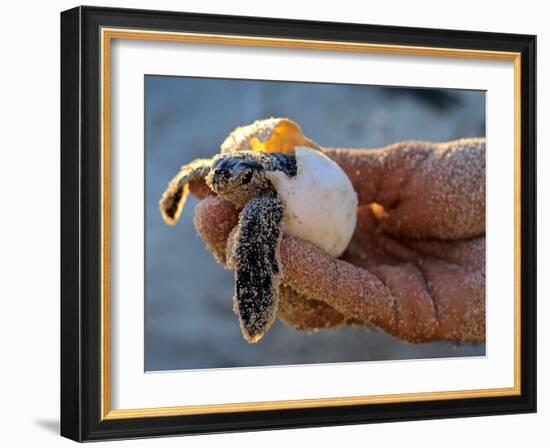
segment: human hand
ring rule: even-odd
[[[277,316],[294,328],[300,330],[311,330],[349,325],[374,325],[401,339],[413,342],[424,342],[442,340],[461,342],[481,342],[485,337],[485,139],[468,139],[439,144],[420,142],[405,142],[374,150],[340,149],[323,149],[347,174],[358,194],[359,204],[357,225],[352,241],[343,255],[336,261],[311,244],[291,237],[284,237],[281,243],[282,285]],[[190,183],[190,191],[202,200],[195,209],[195,226],[210,250],[219,261],[226,263],[232,251],[231,233],[238,221],[238,210],[231,204],[218,197],[210,197],[211,192],[198,180]]]

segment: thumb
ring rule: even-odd
[[[395,310],[395,300],[391,292],[380,279],[368,271],[341,260],[331,258],[320,249],[305,241],[291,237],[284,237],[281,243],[280,254],[283,271],[282,282],[305,297],[317,299],[327,303],[345,316],[353,317],[361,321],[375,325],[393,334],[397,334],[398,326]]]
[[[217,196],[208,196],[199,202],[195,208],[194,215],[194,224],[198,233],[205,242],[208,249],[214,256],[216,260],[224,264],[226,263],[226,246],[229,235],[238,222],[238,211],[233,204]]]

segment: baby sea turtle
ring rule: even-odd
[[[198,159],[183,166],[167,187],[160,202],[160,209],[165,222],[173,226],[179,218],[188,193],[188,182],[202,178],[211,191],[236,205],[241,210],[230,261],[235,273],[234,309],[239,318],[243,335],[248,342],[256,342],[261,339],[273,323],[277,310],[281,272],[279,257],[280,242],[283,234],[294,236],[314,244],[333,257],[340,256],[349,243],[356,224],[357,197],[349,179],[339,166],[321,152],[319,146],[304,136],[297,124],[287,118],[269,118],[234,130],[221,145],[221,153],[209,159]]]

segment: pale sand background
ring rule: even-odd
[[[146,122],[146,225],[145,370],[164,370],[405,359],[485,355],[485,345],[438,343],[415,345],[402,342],[375,329],[357,328],[326,330],[312,334],[296,332],[278,321],[259,344],[250,345],[242,339],[237,318],[232,311],[233,275],[214,262],[192,225],[192,213],[197,200],[190,198],[176,227],[165,226],[158,210],[158,201],[167,184],[180,165],[198,157],[209,157],[218,151],[219,145],[233,128],[270,116],[288,116],[300,124],[305,134],[323,146],[376,147],[407,139],[441,141],[485,135],[485,93],[477,91],[391,88],[375,86],[361,86],[147,76],[145,80]]]

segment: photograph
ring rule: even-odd
[[[148,74],[144,76],[145,178],[145,224],[144,371],[234,368],[467,357],[483,357],[486,353],[485,277],[486,173],[486,91],[480,90],[174,76]]]

